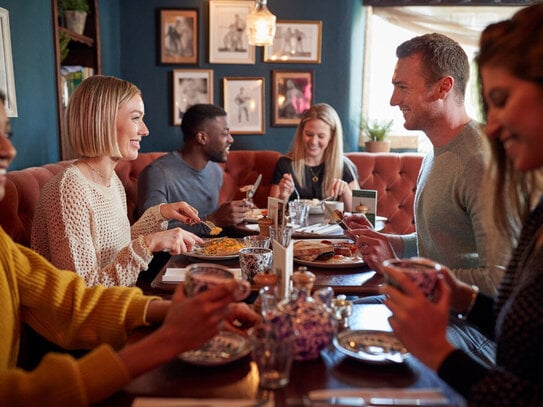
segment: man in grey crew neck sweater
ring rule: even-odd
[[[422,130],[432,143],[433,148],[424,158],[419,175],[415,197],[415,214],[416,232],[409,235],[386,235],[371,231],[361,233],[358,242],[359,249],[370,266],[379,271],[382,261],[388,258],[419,256],[426,257],[448,266],[458,278],[468,283],[477,285],[480,290],[490,295],[495,295],[511,244],[503,239],[496,230],[490,230],[483,221],[485,216],[483,184],[485,146],[484,139],[478,124],[468,116],[464,103],[466,83],[469,77],[469,63],[465,53],[458,43],[443,35],[434,33],[413,38],[401,44],[396,51],[398,59],[392,81],[395,87],[389,104],[400,107],[405,120],[404,127],[409,130]]]
[[[185,201],[197,209],[200,217],[211,221],[218,226],[223,227],[233,226],[242,222],[250,208],[250,203],[244,200],[235,200],[219,205],[219,194],[223,181],[223,172],[218,163],[226,162],[233,139],[230,133],[227,113],[219,106],[211,104],[197,104],[190,107],[184,114],[181,126],[183,134],[183,145],[180,150],[171,152],[153,161],[141,173],[138,180],[138,213],[142,214],[148,207],[162,203]],[[201,224],[191,226],[171,221],[169,227],[181,227],[200,236],[209,236],[209,229]]]

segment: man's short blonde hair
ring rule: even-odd
[[[70,98],[66,113],[66,128],[69,141],[74,152],[83,157],[89,157],[108,156],[118,158],[122,158],[117,140],[116,121],[119,108],[134,97],[141,94],[140,89],[130,82],[115,77],[95,75],[82,82],[75,90]]]

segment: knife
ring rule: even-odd
[[[343,229],[347,231],[352,229],[349,226],[344,223],[342,213],[337,210],[333,210],[331,207],[324,205],[325,210],[332,220],[336,222]]]
[[[247,192],[246,199],[252,199],[262,179],[262,174],[259,174],[251,189]]]
[[[448,400],[444,399],[405,398],[398,397],[400,398],[391,397],[393,398],[372,397],[367,400],[361,397],[345,396],[340,397],[333,397],[321,399],[310,399],[310,406],[336,406],[355,407],[400,406],[412,407],[419,406],[427,406],[431,407],[442,406],[454,406]]]

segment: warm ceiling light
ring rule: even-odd
[[[275,34],[276,26],[276,16],[271,13],[266,6],[268,0],[256,0],[255,4],[247,18],[247,25],[248,41],[249,45],[264,46],[272,45]]]

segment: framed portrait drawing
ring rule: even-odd
[[[198,64],[198,10],[194,9],[161,9],[160,14],[160,63],[165,64]]]
[[[204,69],[182,69],[173,71],[173,89],[172,93],[173,97],[173,125],[180,125],[183,117],[188,108],[199,103],[213,103],[213,71]]]
[[[255,1],[236,0],[238,1],[224,0],[209,0],[209,63],[216,63],[241,64],[255,64],[255,46],[248,46],[247,25],[247,17]]]
[[[322,21],[287,20],[277,22],[275,38],[272,45],[264,47],[264,61],[278,63],[321,63],[322,29]]]
[[[0,7],[0,89],[6,96],[5,108],[8,117],[17,117],[17,108],[15,86],[13,65],[12,58],[11,42],[8,10]]]
[[[223,80],[223,91],[224,101],[223,105],[228,114],[230,125],[231,134],[264,134],[264,78],[260,77],[225,77]]]
[[[313,104],[313,75],[312,71],[300,71],[272,70],[272,126],[276,127],[287,126],[297,126],[303,112]]]

